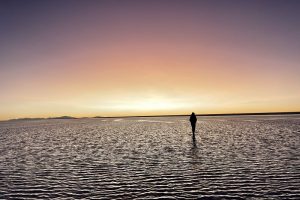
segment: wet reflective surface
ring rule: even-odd
[[[300,115],[292,116],[254,116],[232,117],[198,117],[196,132],[196,143],[192,141],[190,124],[187,117],[100,119],[56,120],[0,122],[0,197],[4,199],[142,199],[276,199],[300,199]]]

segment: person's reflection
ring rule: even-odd
[[[195,165],[198,160],[199,158],[198,151],[199,153],[199,148],[197,147],[197,143],[195,139],[192,139],[192,145],[190,150],[192,161]]]
[[[196,140],[195,138],[192,139],[193,147],[191,148],[196,149],[197,149],[197,145]]]

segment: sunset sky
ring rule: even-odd
[[[77,117],[90,116],[154,115],[161,114],[189,114],[193,111],[198,114],[213,113],[264,112],[300,111],[300,1],[286,0],[231,1],[197,0],[127,0],[37,1],[28,1],[0,0],[0,120],[27,117],[46,117],[68,115]]]

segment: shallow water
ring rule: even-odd
[[[272,199],[300,199],[300,115],[288,116],[253,116],[231,117],[198,117],[196,137],[196,143],[192,143],[189,123],[186,117],[127,118],[121,119],[89,119],[0,122],[0,199],[142,199]]]

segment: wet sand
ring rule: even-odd
[[[199,117],[196,132],[196,143],[192,141],[190,124],[187,117],[174,117],[87,119],[0,122],[0,199],[156,199],[286,199],[300,199],[300,115],[277,115],[269,116]]]

